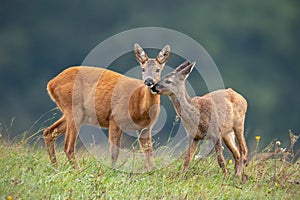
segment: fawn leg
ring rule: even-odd
[[[236,145],[233,132],[231,132],[222,137],[224,141],[224,142],[229,149],[233,155],[235,162],[235,170],[236,176],[237,176],[241,175],[242,169],[242,165],[241,167],[242,162],[240,153]]]
[[[244,135],[244,118],[240,123],[236,124],[236,126],[234,128],[235,135],[237,139],[239,145],[241,157],[242,160],[245,164],[247,161],[248,155],[248,151]]]
[[[191,160],[193,159],[195,153],[198,146],[200,140],[196,138],[191,138],[190,136],[189,141],[189,143],[187,151],[185,157],[182,173],[185,173],[186,172]]]
[[[47,150],[50,157],[51,163],[55,165],[57,163],[55,153],[55,142],[57,138],[61,135],[66,132],[66,123],[65,118],[63,115],[61,118],[54,123],[49,127],[44,130],[44,139]]]
[[[109,133],[110,149],[110,153],[112,166],[114,166],[118,158],[119,154],[121,139],[122,135],[122,131],[118,126],[114,120],[115,119],[111,119],[109,122]]]
[[[149,171],[153,169],[154,167],[153,149],[152,144],[151,128],[145,128],[143,129],[138,131],[138,136],[140,147],[144,153],[145,159],[146,159],[145,166],[146,171]]]
[[[221,167],[224,174],[228,173],[227,172],[225,161],[222,151],[222,142],[221,138],[217,138],[216,141],[215,145],[215,149],[217,156],[218,163],[220,167]]]

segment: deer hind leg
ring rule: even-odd
[[[185,173],[187,170],[191,161],[193,158],[198,146],[200,140],[196,138],[190,138],[189,141],[188,147],[185,157],[182,173]]]
[[[68,159],[74,166],[74,168],[78,168],[75,156],[75,146],[78,135],[78,133],[75,122],[73,118],[74,117],[69,117],[71,118],[67,118],[67,130],[65,136],[65,142],[64,151]],[[71,116],[73,116],[72,114]],[[79,125],[78,123],[77,125]]]
[[[244,134],[244,118],[239,124],[238,122],[234,128],[234,130],[239,146],[240,152],[242,159],[242,160],[245,164],[247,162],[248,154],[248,150],[245,139]]]
[[[216,139],[215,146],[214,145],[216,153],[219,166],[221,167],[224,174],[227,174],[227,171],[225,161],[222,150],[222,141],[220,137]]]
[[[55,153],[55,143],[56,139],[64,133],[66,132],[66,123],[65,116],[62,116],[61,118],[54,123],[49,127],[44,130],[44,139],[47,150],[50,157],[51,163],[55,165],[57,163]]]
[[[112,118],[109,122],[109,135],[110,149],[110,153],[112,166],[114,166],[118,158],[119,154],[120,147],[122,134],[122,131],[113,119]]]
[[[223,140],[226,145],[233,155],[235,162],[235,172],[237,176],[241,175],[242,169],[242,161],[240,153],[237,147],[235,141],[234,134],[235,133],[231,132],[223,136]]]
[[[145,128],[143,129],[138,131],[138,138],[140,146],[144,154],[146,160],[145,165],[146,172],[147,171],[149,171],[153,169],[154,167],[154,161],[153,152],[152,141],[151,128]]]

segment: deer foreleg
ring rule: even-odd
[[[110,149],[110,153],[112,166],[114,166],[118,158],[119,154],[121,140],[122,134],[122,130],[121,130],[113,119],[111,119],[109,123],[109,133]]]
[[[141,148],[144,153],[146,161],[145,166],[146,171],[152,170],[154,167],[153,149],[152,144],[151,128],[145,128],[139,131],[138,130],[139,138],[139,143]]]
[[[197,147],[199,143],[200,140],[196,138],[190,138],[189,141],[189,143],[187,151],[185,157],[182,173],[185,173],[186,172],[191,160],[192,160],[197,149]]]

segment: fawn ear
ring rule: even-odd
[[[187,67],[187,66],[191,64],[190,61],[187,60],[185,61],[181,64],[174,70],[176,74],[177,73],[180,72],[182,70]]]
[[[142,47],[137,43],[135,43],[134,46],[134,53],[136,58],[138,62],[143,63],[147,61],[148,60],[148,56],[147,55],[144,51]]]
[[[169,58],[170,54],[170,45],[166,45],[159,53],[156,58],[157,61],[161,64],[163,64],[167,62]]]
[[[193,69],[196,63],[196,62],[189,63],[188,61],[187,61],[182,64],[186,64],[182,66],[180,71],[176,72],[183,76],[183,79],[186,79],[189,75]]]

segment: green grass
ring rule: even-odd
[[[87,152],[82,151],[77,153],[79,165],[79,169],[73,169],[71,165],[67,163],[66,157],[60,148],[57,153],[59,163],[57,169],[50,165],[49,158],[44,147],[33,147],[26,144],[10,144],[0,141],[0,199],[7,199],[7,197],[14,199],[300,199],[300,167],[299,162],[289,162],[288,155],[270,148],[266,150],[261,154],[255,156],[261,160],[251,161],[246,169],[249,179],[246,183],[242,184],[239,178],[235,178],[233,174],[234,173],[233,164],[227,164],[230,174],[224,177],[217,163],[215,154],[201,160],[194,160],[191,164],[189,170],[184,176],[179,174],[184,160],[180,159],[174,162],[167,167],[148,173],[137,174],[117,171],[105,165]],[[155,162],[160,162],[157,157]],[[273,154],[273,156],[267,156]]]

